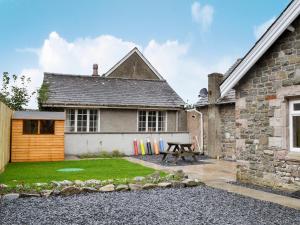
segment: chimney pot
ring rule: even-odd
[[[99,76],[98,71],[98,64],[93,64],[93,72],[92,76]]]

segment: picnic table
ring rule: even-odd
[[[167,156],[168,155],[172,155],[175,159],[175,165],[180,157],[183,159],[181,160],[185,160],[185,156],[192,156],[195,162],[198,159],[195,157],[201,153],[198,151],[193,150],[192,147],[193,144],[189,143],[167,142],[168,146],[168,147],[166,151],[161,153],[163,156],[162,161],[165,161]]]

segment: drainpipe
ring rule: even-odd
[[[195,107],[194,109],[188,110],[186,111],[190,112],[193,111],[199,114],[200,116],[200,127],[201,133],[200,138],[201,144],[200,149],[202,152],[203,153],[204,153],[204,149],[203,148],[204,144],[203,143],[203,116],[202,112],[198,111]]]

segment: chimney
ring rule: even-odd
[[[219,73],[213,73],[208,75],[208,101],[211,105],[212,104],[216,103],[218,99],[220,96],[220,85],[223,79],[223,75]]]
[[[99,76],[98,71],[98,64],[93,64],[93,72],[92,76]]]

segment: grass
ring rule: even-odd
[[[16,163],[10,163],[2,174],[0,174],[0,183],[7,184],[13,186],[21,183],[30,184],[40,182],[50,182],[54,180],[58,181],[67,180],[81,180],[96,179],[100,180],[113,179],[132,178],[136,176],[145,176],[154,172],[156,170],[129,162],[123,159],[96,159],[94,160],[63,161],[61,162],[38,162]],[[59,172],[56,170],[64,168],[80,168],[85,170],[73,172]]]

